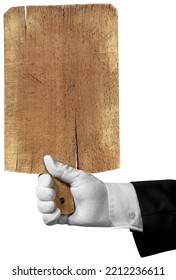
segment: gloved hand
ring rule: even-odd
[[[39,211],[43,213],[43,219],[46,225],[51,225],[59,223],[64,224],[84,226],[102,226],[106,227],[111,226],[111,222],[109,217],[109,213],[108,196],[106,185],[101,181],[92,175],[83,171],[75,169],[69,166],[65,165],[60,162],[53,160],[51,156],[44,156],[44,162],[48,171],[52,176],[56,177],[70,185],[71,191],[74,199],[75,207],[75,211],[73,214],[66,216],[61,215],[60,209],[56,208],[54,201],[55,195],[54,189],[52,189],[53,181],[52,177],[48,174],[44,174],[39,176],[38,180],[38,184],[36,192],[38,200],[38,207]]]
[[[58,178],[62,181],[69,184],[71,189],[75,205],[75,212],[70,215],[61,215],[60,209],[56,208],[54,201],[55,197],[55,192],[52,187],[53,183],[52,177],[48,174],[44,174],[39,176],[37,189],[36,192],[38,200],[38,210],[43,213],[43,219],[46,225],[63,224],[86,226],[93,226],[106,227],[115,226],[119,228],[130,228],[136,230],[142,231],[142,223],[140,210],[138,200],[133,185],[130,183],[104,183],[92,175],[83,171],[75,169],[69,166],[55,160],[50,156],[45,156],[44,161],[46,168],[51,175]]]

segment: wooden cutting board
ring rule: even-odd
[[[89,5],[43,6],[15,7],[8,10],[4,16],[5,66],[5,170],[29,173],[42,173],[46,172],[43,162],[43,156],[49,154],[58,160],[77,168],[94,173],[119,168],[119,110],[118,87],[118,18],[116,9],[111,5],[93,4]],[[74,212],[74,205],[69,188],[62,183],[57,190],[56,204],[62,209],[63,214]]]

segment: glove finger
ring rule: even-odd
[[[74,168],[70,166],[64,164],[60,162],[53,159],[50,155],[46,155],[44,158],[44,162],[47,169],[49,173],[53,176],[58,178],[66,183],[71,184],[74,182],[77,177],[81,172],[81,171]]]
[[[56,206],[54,202],[55,201],[42,201],[38,200],[37,203],[38,210],[42,213],[44,213],[49,214],[54,212],[56,208]]]
[[[54,201],[56,194],[55,190],[51,188],[42,187],[38,186],[36,190],[36,195],[39,200],[44,201]]]
[[[52,177],[50,176],[52,175],[47,174],[43,174],[39,176],[38,179],[38,186],[40,187],[51,188],[53,186],[53,182],[54,182]]]
[[[60,209],[56,208],[54,212],[50,214],[43,214],[43,220],[46,225],[53,225],[58,224],[60,216],[61,216],[61,212]]]

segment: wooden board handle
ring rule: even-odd
[[[75,208],[74,203],[73,197],[71,193],[70,186],[67,184],[61,181],[57,178],[53,177],[54,181],[53,187],[56,193],[55,204],[56,202],[56,207],[60,209],[61,210],[61,214],[64,215],[72,214],[73,213]]]

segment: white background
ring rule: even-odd
[[[128,182],[132,180],[166,179],[176,179],[176,90],[176,6],[174,0],[121,0],[110,2],[118,8],[119,16],[119,51],[120,73],[120,126],[121,148],[121,169],[96,175],[107,182]],[[59,267],[63,268],[69,265],[73,268],[93,268],[102,269],[108,266],[153,266],[164,267],[166,276],[155,276],[155,279],[176,279],[176,250],[145,258],[140,258],[131,233],[127,230],[95,228],[86,228],[63,226],[48,227],[43,224],[41,216],[37,209],[35,191],[37,183],[37,175],[32,175],[4,172],[3,167],[3,41],[3,13],[12,6],[29,5],[44,5],[94,3],[106,3],[106,1],[47,1],[9,1],[1,1],[0,18],[1,22],[0,29],[0,52],[1,58],[0,93],[0,111],[1,139],[0,152],[1,156],[0,165],[1,179],[0,198],[0,256],[0,279],[23,279],[23,277],[11,275],[11,270],[18,265],[23,268],[34,266],[40,268]],[[95,279],[114,279],[120,276],[106,276],[102,274],[90,278]],[[43,276],[35,276],[35,279],[59,279],[59,277]],[[77,277],[71,279],[87,279],[91,276]],[[146,279],[152,279],[154,276],[142,276]],[[130,279],[130,276],[121,276],[123,279]],[[68,279],[69,277],[63,275],[60,279]],[[25,280],[33,277],[24,276]]]

